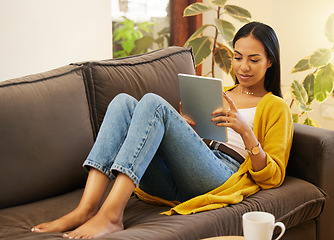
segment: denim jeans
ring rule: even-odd
[[[237,171],[240,165],[236,160],[216,150],[210,150],[193,129],[169,103],[155,94],[148,93],[139,101],[126,94],[120,94],[113,99],[109,105],[95,143],[91,151],[83,165],[87,168],[92,167],[97,169],[112,179],[120,172],[127,175],[136,185],[149,194],[169,200],[177,200],[182,202],[191,198],[205,193],[223,184],[231,175]]]

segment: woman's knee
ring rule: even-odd
[[[121,94],[116,95],[112,101],[109,104],[108,108],[110,108],[114,105],[119,105],[124,107],[125,106],[135,107],[135,106],[138,102],[135,98],[128,94],[124,93],[119,93]]]
[[[161,104],[165,105],[166,101],[165,99],[164,99],[160,96],[156,94],[152,93],[148,93],[144,95],[140,101],[142,103],[146,105],[150,105],[152,104],[156,106]]]

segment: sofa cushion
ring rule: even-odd
[[[167,100],[174,108],[179,109],[179,103],[180,99],[179,94],[178,78],[177,73],[195,74],[195,71],[192,50],[181,47],[170,47],[168,48],[150,52],[145,54],[115,59],[100,61],[94,61],[79,63],[75,65],[84,65],[87,79],[90,84],[90,92],[94,110],[96,111],[95,116],[97,123],[96,129],[98,129],[102,121],[108,105],[111,100],[119,93],[127,93],[139,100],[144,95],[150,92],[158,94]]]
[[[0,208],[12,206],[37,200],[73,190],[78,187],[82,187],[86,177],[86,172],[80,167],[93,143],[92,125],[83,76],[82,67],[74,66],[66,66],[47,72],[0,82],[0,163],[1,172],[0,177]]]
[[[289,229],[293,229],[298,224],[304,223],[314,228],[315,226],[315,220],[321,212],[324,204],[325,198],[324,194],[315,186],[305,181],[292,177],[288,177],[280,188],[261,191],[247,198],[239,204],[232,205],[222,208],[190,215],[176,215],[168,216],[158,214],[169,209],[165,206],[153,206],[145,203],[135,197],[132,196],[125,209],[124,224],[126,230],[107,235],[101,239],[123,240],[134,239],[150,239],[154,240],[163,239],[198,239],[222,235],[242,235],[242,214],[249,211],[265,211],[270,212],[276,216],[277,221],[282,221],[288,230],[285,236],[289,236]],[[59,217],[71,210],[77,205],[83,192],[78,190],[69,194],[23,206],[16,207],[0,210],[0,236],[9,239],[19,236],[20,239],[57,239],[63,234],[59,233],[53,233],[39,234],[30,232],[31,227],[41,222],[49,221]],[[309,235],[302,240],[314,239],[314,235]],[[293,233],[291,238],[283,238],[286,239],[295,239]]]

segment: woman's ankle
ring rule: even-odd
[[[118,225],[122,225],[123,227],[123,217],[124,213],[123,211],[119,209],[109,208],[104,208],[102,207],[98,212],[96,215],[100,215],[99,216],[104,218],[108,220],[110,223]]]
[[[88,205],[83,204],[79,204],[73,212],[76,212],[82,215],[82,216],[87,218],[87,220],[93,217],[98,212],[99,208],[98,206]]]

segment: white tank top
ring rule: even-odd
[[[222,143],[235,151],[245,158],[246,158],[248,154],[246,150],[245,151],[245,146],[240,134],[236,133],[233,129],[229,128],[227,128],[228,138],[228,142],[226,142]],[[256,106],[252,108],[238,109],[238,110],[243,117],[252,129],[253,129],[255,113],[256,111]]]

